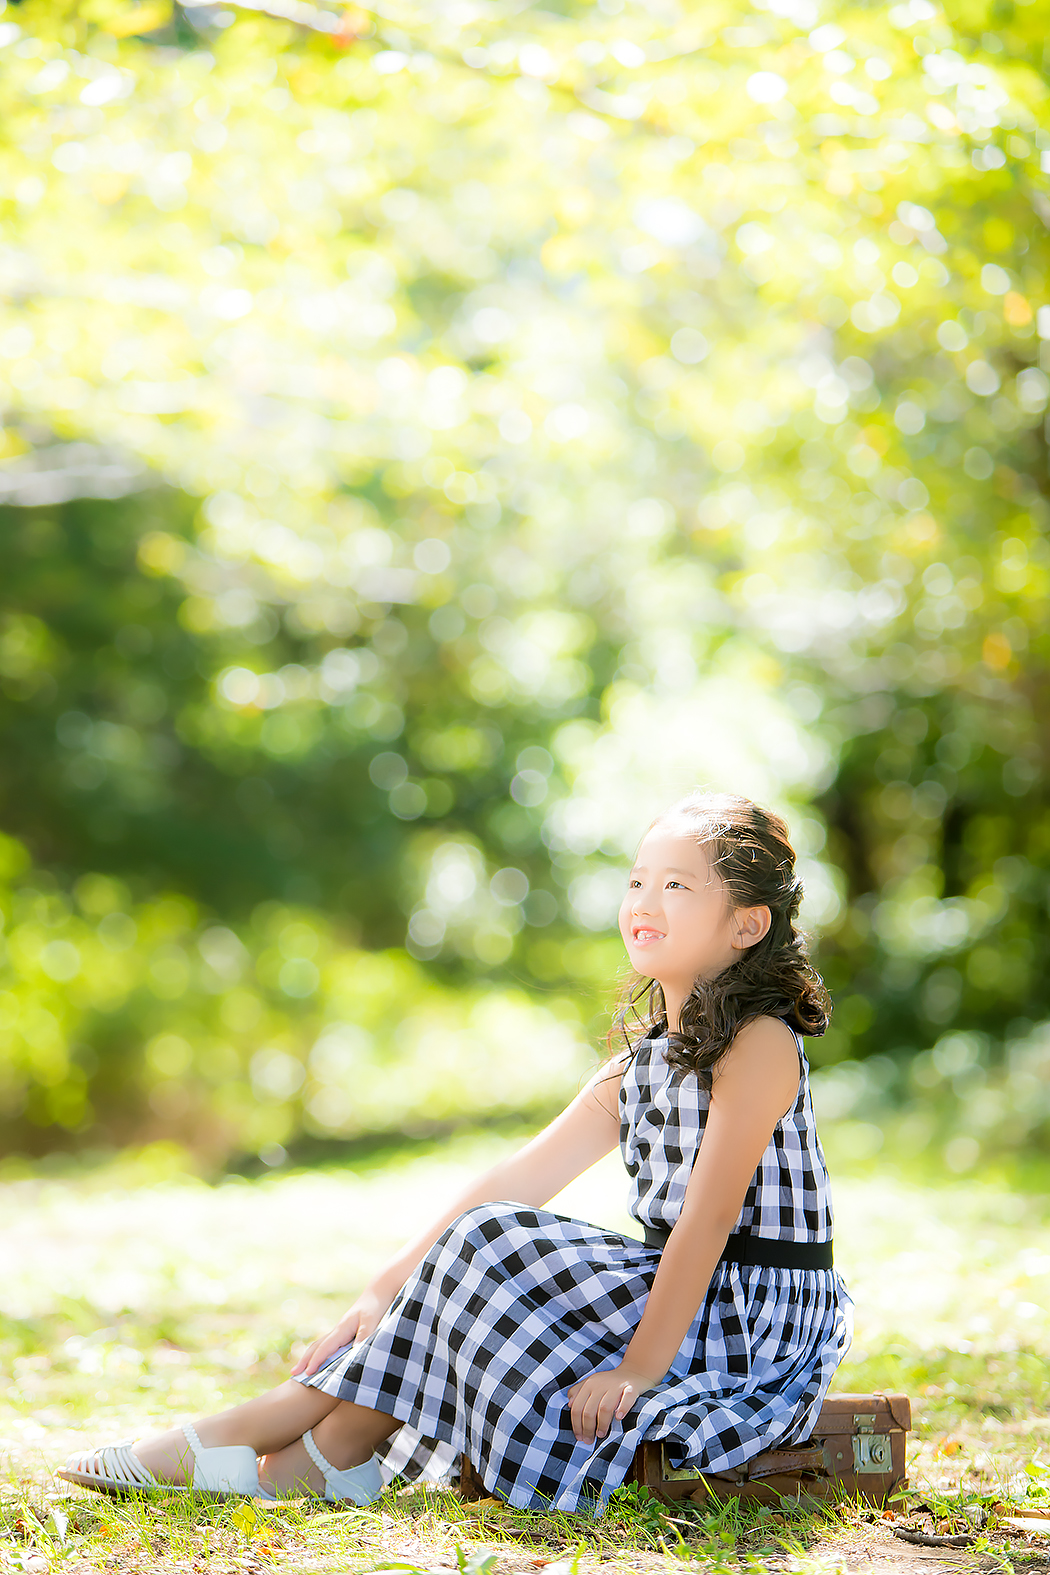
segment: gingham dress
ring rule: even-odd
[[[453,1223],[426,1256],[372,1336],[337,1354],[307,1382],[327,1393],[391,1414],[404,1425],[385,1448],[384,1473],[439,1480],[465,1451],[490,1492],[519,1507],[597,1510],[627,1475],[642,1438],[665,1440],[673,1463],[715,1472],[737,1467],[767,1448],[804,1438],[850,1340],[852,1303],[832,1270],[791,1270],[720,1263],[670,1370],[601,1441],[578,1444],[571,1430],[566,1390],[577,1380],[618,1363],[640,1320],[660,1259],[660,1250],[592,1225],[511,1201],[473,1207]],[[678,1217],[705,1126],[710,1097],[693,1074],[672,1073],[665,1060],[666,1038],[640,1040],[625,1071],[620,1092],[622,1153],[632,1182],[630,1209],[638,1224],[670,1227]],[[826,1169],[814,1122],[805,1057],[799,1040],[801,1079],[795,1106],[779,1123],[748,1190],[735,1230],[797,1242],[824,1242],[832,1236],[832,1210]]]

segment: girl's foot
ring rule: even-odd
[[[263,1491],[276,1497],[301,1496],[305,1490],[331,1502],[348,1502],[362,1507],[379,1497],[383,1486],[377,1457],[373,1454],[360,1463],[339,1470],[321,1451],[310,1429],[302,1437],[278,1453],[268,1456],[262,1461],[259,1475]]]
[[[178,1432],[163,1436],[136,1451],[131,1440],[71,1456],[64,1467],[56,1473],[61,1479],[114,1495],[131,1493],[192,1492],[221,1496],[261,1496],[257,1458],[253,1449],[245,1444],[205,1448],[192,1424],[187,1424]]]
[[[299,1497],[309,1493],[331,1500],[364,1504],[373,1501],[382,1489],[374,1448],[401,1426],[392,1416],[335,1399],[291,1380],[272,1392],[215,1417],[134,1442],[128,1441],[73,1456],[58,1475],[68,1481],[113,1494],[190,1491],[234,1496]],[[261,1486],[258,1456],[264,1456]]]

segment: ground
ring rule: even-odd
[[[334,1511],[306,1502],[269,1510],[248,1504],[116,1503],[63,1486],[50,1474],[74,1445],[111,1441],[224,1406],[284,1377],[292,1351],[333,1320],[376,1263],[469,1174],[497,1157],[502,1141],[487,1137],[351,1169],[315,1171],[207,1186],[184,1176],[152,1180],[153,1155],[135,1165],[0,1183],[0,1350],[7,1385],[0,1401],[0,1570],[27,1574],[191,1570],[197,1575],[255,1575],[256,1571],[470,1570],[470,1575],[590,1575],[598,1569],[665,1570],[688,1561],[714,1570],[894,1570],[929,1575],[960,1569],[1046,1568],[1050,1541],[1034,1520],[1029,1531],[1004,1526],[1004,1518],[1050,1505],[1046,1365],[1050,1339],[1050,1220],[1042,1199],[975,1182],[927,1188],[884,1169],[839,1179],[837,1258],[857,1304],[856,1341],[834,1384],[837,1389],[901,1389],[912,1395],[911,1494],[884,1514],[849,1505],[831,1512],[664,1509],[632,1490],[621,1492],[603,1520],[523,1514],[493,1503],[466,1505],[452,1492],[420,1488],[390,1493],[370,1510]],[[614,1157],[574,1184],[556,1204],[562,1211],[623,1228],[623,1179]],[[915,1546],[894,1536],[894,1526],[936,1534],[967,1532],[977,1540],[966,1549]]]

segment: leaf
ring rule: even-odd
[[[251,1501],[245,1501],[232,1511],[230,1518],[234,1527],[247,1537],[255,1536],[259,1529],[261,1516]]]
[[[455,1551],[459,1575],[488,1575],[495,1565],[497,1557],[494,1553],[484,1554],[478,1553],[468,1558],[460,1544],[456,1544]]]

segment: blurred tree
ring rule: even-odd
[[[879,9],[801,0],[690,11],[673,6],[445,15],[297,8],[298,27],[248,8],[28,1],[0,22],[6,62],[0,372],[7,388],[0,493],[6,499],[0,661],[5,697],[0,817],[33,853],[24,891],[72,892],[86,873],[124,881],[121,913],[170,893],[196,904],[186,934],[226,927],[267,975],[252,928],[289,903],[346,947],[407,948],[453,991],[493,969],[542,990],[609,983],[619,864],[654,804],[700,779],[774,799],[793,817],[838,1018],[815,1052],[827,1061],[915,1048],[965,1029],[988,1058],[1045,1014],[1046,770],[1041,729],[1047,587],[1045,291],[1050,150],[1038,7],[975,3],[949,18],[929,0]],[[65,1073],[15,1076],[10,1118],[49,1121]],[[64,1116],[69,1130],[134,1132],[136,1101],[110,1130],[115,1085],[101,1082],[95,1118]],[[301,1065],[335,1002],[324,990],[281,1052]],[[285,1137],[313,1097],[286,1067]],[[140,1065],[146,1019],[132,1013],[122,1065]],[[221,1142],[256,1142],[242,1121]]]

